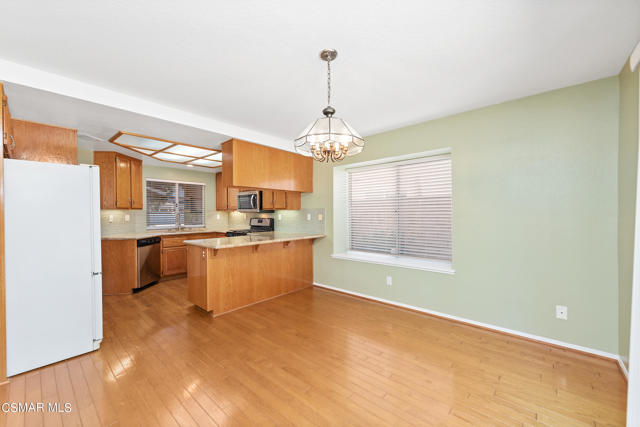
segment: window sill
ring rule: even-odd
[[[428,271],[446,274],[454,274],[455,272],[451,263],[444,261],[429,260],[406,257],[399,257],[390,255],[366,253],[364,252],[349,251],[344,253],[332,254],[331,258],[377,264]]]

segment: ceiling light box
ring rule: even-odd
[[[196,166],[210,168],[217,168],[222,166],[222,154],[220,150],[196,146],[188,144],[124,131],[120,131],[108,140],[114,144],[160,161],[186,165],[187,166]]]

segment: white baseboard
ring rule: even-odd
[[[542,342],[591,354],[617,361],[624,368],[623,371],[628,378],[627,371],[619,355],[603,351],[548,338],[527,333],[480,322],[419,307],[380,298],[365,294],[314,282],[314,286],[360,297],[383,303],[416,311],[481,327]]]
[[[628,370],[623,360],[622,356],[618,356],[617,361],[619,365],[620,369],[624,375],[627,380],[628,380],[629,376]]]

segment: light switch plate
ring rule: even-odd
[[[129,222],[130,220],[130,216],[129,214],[125,214],[124,219],[125,222]]]
[[[279,221],[282,220],[282,214],[278,214],[278,219]]]
[[[306,217],[307,221],[310,221],[311,219],[311,214],[307,214]]]
[[[323,220],[323,216],[322,214],[318,214],[318,221],[322,222],[321,221]]]
[[[108,217],[108,221],[109,223],[113,223],[114,218],[113,215],[109,215]]]

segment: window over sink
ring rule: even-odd
[[[190,227],[197,228],[205,226],[205,211],[204,206],[205,184],[201,183],[146,179],[146,216],[148,229],[167,229],[183,227]]]

